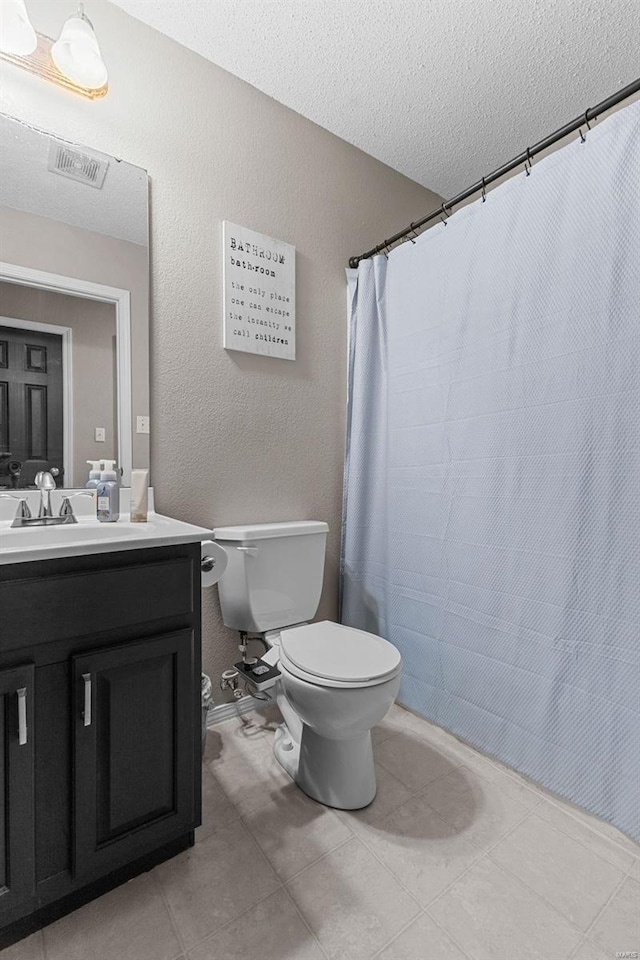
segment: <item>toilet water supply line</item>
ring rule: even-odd
[[[259,693],[251,689],[250,683],[245,680],[244,687],[244,692],[238,687],[239,673],[236,669],[229,669],[224,671],[221,676],[220,685],[221,690],[230,689],[234,698],[238,700],[243,698],[247,694],[258,701],[268,702],[273,698],[265,691]],[[241,652],[243,664],[251,665],[257,662],[257,658],[248,656],[248,641],[253,640],[258,641],[264,645],[265,651],[269,651],[269,646],[262,636],[258,635],[253,637],[249,637],[247,631],[239,631],[240,637],[240,641],[238,648]]]

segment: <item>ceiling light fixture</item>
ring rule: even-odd
[[[67,19],[63,26],[59,39],[52,45],[51,54],[55,65],[62,74],[75,83],[90,90],[96,90],[105,86],[108,78],[107,69],[102,59],[96,35],[93,26],[84,13],[83,5],[79,4],[77,13]]]
[[[0,58],[58,85],[92,99],[103,97],[107,91],[107,71],[92,23],[85,15],[82,3],[78,5],[77,12],[66,19],[57,41],[35,31],[29,21],[24,0],[3,0],[0,4]]]
[[[35,51],[37,44],[36,33],[29,19],[24,0],[5,0],[0,6],[0,52],[22,56],[29,55]]]

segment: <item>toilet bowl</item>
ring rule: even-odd
[[[305,793],[323,804],[343,809],[358,809],[371,803],[376,794],[376,781],[370,729],[383,719],[396,697],[400,682],[400,654],[394,646],[378,636],[327,621],[281,630],[270,659],[278,665],[281,674],[277,698],[284,722],[276,736],[274,750],[277,759]]]
[[[218,585],[224,624],[241,632],[243,650],[247,634],[259,634],[269,649],[263,660],[280,671],[275,691],[284,722],[275,735],[274,756],[305,793],[325,805],[345,809],[358,809],[372,802],[377,791],[370,730],[384,717],[397,695],[400,682],[401,657],[396,647],[377,635],[328,621],[309,623],[317,611],[322,587],[327,525],[319,520],[216,528],[213,535],[228,554],[228,566]]]

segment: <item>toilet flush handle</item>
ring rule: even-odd
[[[236,549],[241,552],[243,552],[251,556],[257,556],[259,551],[258,547],[250,546],[238,546]]]

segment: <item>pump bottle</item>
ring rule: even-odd
[[[97,499],[97,519],[102,522],[116,522],[119,518],[119,486],[115,468],[116,460],[103,460],[104,468],[100,475],[100,481],[96,489]]]
[[[87,464],[91,467],[88,477],[88,480],[84,488],[91,489],[95,489],[99,486],[101,474],[103,467],[103,460],[86,460]]]

